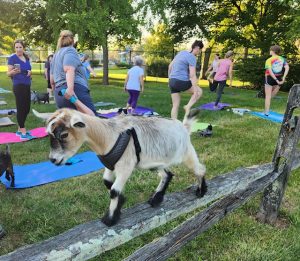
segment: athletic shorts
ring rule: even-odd
[[[271,86],[278,86],[279,84],[269,75],[265,77],[265,84]],[[276,76],[276,77],[278,81],[282,81],[282,76]]]
[[[191,88],[192,86],[192,85],[191,81],[184,81],[173,78],[169,79],[169,86],[171,93],[179,93],[187,90]]]

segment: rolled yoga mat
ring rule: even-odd
[[[16,114],[17,110],[15,109],[2,109],[1,111],[0,109],[0,114],[3,115],[9,115]]]
[[[15,181],[15,188],[10,187],[10,181],[7,181],[4,174],[0,177],[0,181],[9,189],[20,189],[29,188],[50,183],[70,178],[84,175],[98,170],[104,168],[103,164],[100,161],[97,156],[94,152],[89,151],[74,156],[77,160],[75,164],[58,166],[55,165],[49,161],[42,162],[33,164],[21,165],[23,166],[14,165]]]

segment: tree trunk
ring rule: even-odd
[[[248,47],[245,47],[244,50],[244,57],[242,58],[247,59],[248,57]]]
[[[107,38],[106,38],[102,46],[103,52],[103,85],[109,85],[108,70],[108,47]]]
[[[204,60],[202,70],[202,79],[206,79],[205,73],[207,70],[209,66],[209,61],[212,49],[211,48],[207,48],[205,52]]]

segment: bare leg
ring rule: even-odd
[[[269,113],[271,100],[272,94],[272,87],[268,85],[265,85],[265,114],[268,115]]]
[[[272,95],[271,96],[272,98],[275,97],[278,92],[280,88],[280,86],[274,86],[272,90]]]
[[[178,111],[180,103],[180,94],[178,93],[172,93],[171,96],[172,100],[172,104],[171,117],[173,119],[177,119],[178,115]]]
[[[193,146],[190,144],[188,153],[187,154],[184,160],[184,164],[190,169],[193,171],[196,176],[198,180],[198,187],[196,193],[197,196],[200,197],[205,196],[203,195],[207,192],[207,188],[204,176],[206,172],[206,168],[199,160],[196,152]]]
[[[187,91],[193,94],[192,95],[187,105],[184,106],[185,112],[188,113],[193,105],[197,102],[202,95],[203,92],[201,88],[197,86],[197,87],[194,86],[192,87]]]
[[[155,192],[152,197],[148,201],[151,206],[154,207],[158,206],[163,200],[165,192],[173,176],[173,175],[170,171],[164,170],[159,170],[158,173],[161,178],[161,180]]]

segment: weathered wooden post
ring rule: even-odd
[[[278,169],[282,169],[280,176],[271,184],[264,191],[259,213],[257,215],[258,220],[265,223],[274,224],[276,221],[286,186],[291,169],[292,163],[294,159],[295,151],[299,140],[300,130],[300,123],[299,119],[296,115],[292,118],[294,110],[295,109],[300,107],[300,83],[292,87],[289,94],[286,111],[284,117],[272,163],[276,172]]]
[[[3,236],[4,238],[5,232],[5,231],[3,227],[2,227],[0,223],[0,240]]]

